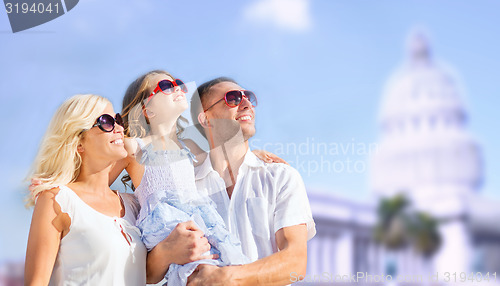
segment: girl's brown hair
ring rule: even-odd
[[[122,104],[122,115],[124,123],[125,135],[131,137],[142,137],[147,135],[148,131],[142,127],[145,125],[138,122],[141,120],[146,120],[146,123],[149,124],[148,119],[143,117],[143,102],[147,99],[150,94],[151,90],[157,83],[152,81],[153,77],[157,75],[165,75],[175,79],[170,73],[162,70],[153,70],[142,75],[132,82],[128,87],[125,93]],[[179,116],[176,123],[176,133],[179,138],[185,129],[183,125],[188,123],[188,120],[182,116]],[[125,186],[129,186],[134,190],[133,184],[126,184],[131,180],[129,175],[126,175],[121,179]]]

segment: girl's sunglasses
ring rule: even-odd
[[[160,92],[162,92],[167,95],[172,93],[175,92],[175,87],[180,87],[182,92],[187,93],[188,91],[187,87],[182,80],[178,79],[173,80],[175,81],[166,80],[166,79],[158,82],[156,87],[153,91],[148,97],[146,103],[146,104],[151,100],[154,95]]]
[[[209,107],[204,110],[204,113],[221,101],[224,100],[227,106],[231,108],[239,106],[241,104],[243,97],[250,101],[253,107],[257,106],[257,100],[255,95],[252,91],[244,90],[233,90],[226,92],[225,96],[221,99],[216,102]]]
[[[98,117],[95,124],[91,127],[95,127],[98,126],[102,131],[107,132],[111,132],[113,131],[115,127],[115,123],[123,127],[124,125],[123,120],[120,114],[118,113],[117,112],[114,118],[110,115],[108,114],[104,114]]]

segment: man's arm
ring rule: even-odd
[[[199,271],[190,276],[189,286],[203,285],[286,285],[298,281],[298,277],[304,277],[306,272],[307,262],[307,228],[305,224],[281,228],[276,233],[276,241],[280,251],[269,256],[258,260],[250,264],[224,267],[219,267],[208,265],[201,265],[198,267]]]

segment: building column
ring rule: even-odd
[[[452,273],[455,272],[459,273],[464,272],[468,273],[470,270],[470,263],[472,256],[472,249],[470,238],[470,234],[467,230],[464,222],[460,220],[456,220],[443,224],[438,228],[442,239],[441,246],[435,256],[435,263],[436,269],[439,273],[439,276],[446,272]]]
[[[320,247],[320,243],[322,239],[320,236],[317,236],[308,242],[308,253],[307,274],[308,276],[312,276],[320,273],[320,268],[319,270],[320,263],[321,251]]]
[[[333,237],[329,236],[327,236],[323,238],[321,245],[322,245],[321,250],[321,271],[320,275],[326,272],[330,274],[333,274],[333,267],[332,262],[335,252],[334,253],[333,242]]]
[[[351,231],[345,231],[340,234],[337,241],[335,248],[335,274],[344,275],[351,275],[353,270],[353,264],[354,252],[353,243],[354,236]]]

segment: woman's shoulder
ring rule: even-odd
[[[42,191],[38,196],[36,200],[35,207],[38,211],[46,214],[50,217],[56,217],[64,213],[72,215],[71,208],[72,202],[73,200],[71,196],[70,191],[66,186],[59,186],[53,188]]]
[[[38,195],[36,199],[36,205],[39,205],[48,201],[54,201],[56,197],[59,193],[61,188],[58,186],[59,187],[55,187],[41,191]]]

